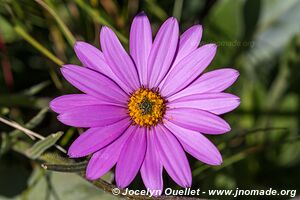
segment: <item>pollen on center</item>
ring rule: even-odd
[[[136,125],[148,127],[156,125],[157,123],[161,121],[165,112],[166,107],[164,98],[157,92],[149,89],[143,88],[141,88],[137,90],[131,95],[128,105],[129,114],[131,118]]]

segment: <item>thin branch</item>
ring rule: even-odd
[[[49,12],[52,17],[53,15],[53,17],[61,29],[66,38],[71,46],[72,47],[73,47],[76,41],[75,37],[72,35],[71,31],[70,31],[62,20],[56,12],[49,6],[43,1],[41,0],[35,0],[38,4],[42,6],[43,8]]]
[[[179,22],[182,14],[183,2],[185,0],[175,0],[173,10],[173,16],[177,18],[178,20]]]
[[[21,26],[17,25],[15,25],[14,28],[15,31],[24,39],[35,48],[51,60],[59,66],[61,66],[65,63],[63,61],[56,57],[56,56],[43,46],[36,40],[27,33]]]
[[[7,125],[8,125],[23,132],[29,137],[33,140],[35,140],[35,137],[38,136],[38,135],[30,130],[29,130],[25,128],[24,128],[15,122],[11,122],[1,117],[0,116],[0,121]]]
[[[19,130],[23,132],[29,137],[33,140],[35,140],[37,138],[44,141],[45,137],[28,129],[23,127],[19,124],[13,121],[10,121],[5,119],[1,117],[0,118],[0,122],[1,122],[7,125]],[[59,150],[64,153],[66,153],[66,150],[61,147],[62,146],[56,145],[54,146]]]
[[[167,200],[165,199],[172,200],[198,200],[199,198],[184,197],[168,196],[160,196],[155,198],[144,195],[130,195],[124,192],[126,191],[122,189],[118,189],[120,190],[120,194],[117,196],[129,199],[140,200],[151,200],[155,199],[160,200]],[[91,181],[87,180],[97,187],[102,189],[107,192],[112,193],[115,188],[117,188],[118,187],[105,181],[101,179],[99,179],[95,181]],[[79,175],[84,178],[85,178],[85,173],[80,173]],[[125,194],[127,195],[122,195]]]
[[[86,179],[85,170],[86,166],[88,163],[88,161],[82,161],[84,162],[72,163],[58,164],[44,163],[40,166],[46,170],[54,171],[59,172],[76,173],[86,180],[94,185],[99,188],[105,191],[106,192],[113,193],[114,190],[116,190],[117,186],[113,184],[107,182],[101,179],[96,180],[94,181],[88,180]],[[129,199],[142,200],[150,200],[155,198],[144,195],[130,195],[126,193],[124,189],[119,189],[119,194],[118,196]],[[176,199],[181,200],[187,200],[198,199],[196,198],[183,197],[165,196],[159,196],[161,197],[157,197],[154,199],[163,200],[167,199],[174,200]]]
[[[128,44],[128,39],[120,32],[116,30],[110,22],[99,14],[98,10],[91,7],[88,3],[88,1],[82,0],[75,0],[75,3],[83,10],[96,22],[101,24],[102,25],[108,26],[116,33],[119,38],[124,44]]]
[[[40,159],[45,162],[40,166],[46,170],[76,173],[87,181],[91,183],[100,189],[110,193],[112,194],[113,190],[113,189],[117,188],[117,186],[113,184],[107,182],[101,179],[99,179],[95,181],[91,181],[86,179],[85,170],[87,163],[86,161],[79,163],[73,163],[71,159],[68,161],[57,155],[56,158],[58,159],[62,159],[66,162],[63,164],[52,164],[53,160],[52,162],[47,156]],[[23,132],[27,135],[33,139],[38,138],[42,140],[46,138],[44,137],[39,134],[27,129],[23,127],[17,123],[12,121],[9,121],[1,117],[0,116],[0,121],[10,126]],[[124,197],[128,199],[143,200],[148,200],[153,199],[155,198],[147,196],[139,195],[130,195],[128,194],[124,195],[124,190],[120,189],[120,193],[119,197]],[[195,200],[200,198],[179,197],[169,196],[168,196],[161,196],[154,199],[163,200]],[[57,145],[56,144],[56,148],[60,150],[65,153],[67,152],[61,147]],[[18,152],[22,154],[25,154],[26,150],[22,149],[19,149]]]

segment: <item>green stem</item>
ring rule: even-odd
[[[21,26],[15,24],[14,29],[16,32],[17,33],[30,44],[44,55],[54,62],[55,63],[60,66],[61,66],[65,63],[63,61],[58,58],[48,50],[44,47],[37,41],[26,32]]]
[[[57,23],[65,36],[71,47],[73,47],[76,41],[75,37],[72,34],[65,24],[53,9],[44,2],[45,1],[39,0],[35,0],[38,4],[42,6],[44,9],[48,11],[50,15],[54,18]]]
[[[55,70],[53,68],[49,67],[49,70],[50,76],[56,88],[60,90],[64,87],[63,86],[61,82],[58,77],[58,75],[57,75]]]
[[[47,170],[61,172],[81,172],[86,170],[86,167],[88,163],[89,162],[85,161],[83,162],[75,163],[57,164],[45,163],[41,165],[42,167],[43,168]]]
[[[167,19],[168,17],[167,13],[158,5],[157,5],[156,1],[150,0],[145,0],[145,2],[147,6],[147,8],[151,13],[152,14],[158,18],[163,21]]]
[[[173,16],[177,18],[178,20],[179,22],[181,17],[182,12],[183,0],[175,0],[173,10]]]
[[[105,19],[99,15],[98,11],[89,6],[86,2],[87,1],[81,0],[75,0],[76,4],[80,7],[85,11],[86,11],[88,15],[90,15],[91,18],[102,25],[108,26],[116,33],[119,38],[124,44],[128,44],[128,40],[123,34],[118,31]]]

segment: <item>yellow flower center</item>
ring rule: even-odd
[[[133,93],[130,98],[128,105],[129,114],[134,123],[140,126],[143,126],[148,127],[156,125],[159,121],[161,121],[165,112],[166,107],[165,104],[165,100],[161,97],[159,93],[150,89],[140,88]]]

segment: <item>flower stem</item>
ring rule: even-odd
[[[0,122],[1,122],[7,125],[19,130],[23,132],[29,137],[33,140],[35,140],[35,138],[37,138],[44,141],[45,137],[28,129],[13,121],[10,121],[5,119],[1,117],[0,118]],[[66,153],[66,150],[61,147],[62,146],[56,145],[54,146],[59,150],[64,153]]]
[[[15,31],[30,44],[39,51],[55,63],[60,66],[61,66],[65,63],[63,61],[58,58],[48,50],[44,47],[37,41],[26,32],[21,26],[17,25],[15,25],[14,28]]]
[[[119,38],[124,44],[128,44],[128,40],[123,34],[118,31],[104,18],[99,15],[98,11],[94,9],[88,5],[87,5],[86,1],[82,0],[75,0],[76,4],[80,7],[85,11],[86,11],[88,15],[90,15],[91,18],[102,25],[104,25],[108,26],[116,33]]]
[[[73,47],[76,41],[75,37],[72,34],[65,24],[55,11],[43,1],[41,0],[35,0],[38,4],[42,6],[43,8],[49,12],[49,13],[55,20],[62,31],[62,32],[65,36],[71,47]]]
[[[178,20],[179,21],[180,21],[181,15],[182,14],[183,0],[175,0],[173,10],[173,16],[177,18]]]

